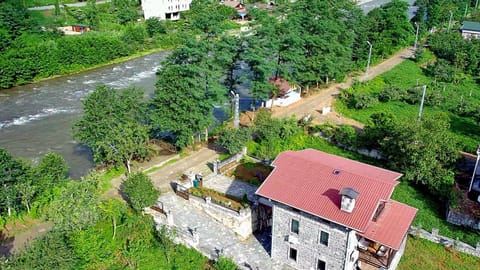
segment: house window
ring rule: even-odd
[[[328,246],[329,236],[329,234],[327,232],[321,231],[320,238],[320,243],[324,245]]]
[[[320,270],[325,270],[326,268],[326,262],[321,260],[318,260],[317,263],[317,268],[315,269]]]
[[[299,221],[294,219],[292,219],[291,222],[291,232],[294,233],[298,234],[299,232]]]
[[[290,248],[289,251],[289,258],[293,260],[293,261],[297,261],[297,250],[293,248]]]

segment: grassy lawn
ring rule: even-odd
[[[457,108],[461,103],[470,104],[468,103],[478,104],[480,101],[480,86],[471,78],[465,78],[459,84],[438,82],[433,78],[426,76],[423,72],[422,67],[434,57],[428,52],[423,63],[417,63],[408,59],[393,69],[372,80],[362,83],[355,84],[352,88],[347,90],[349,93],[363,93],[375,95],[387,86],[396,86],[403,89],[411,89],[418,86],[427,85],[427,98],[429,94],[436,94],[441,97],[439,103],[435,106],[429,106],[425,104],[423,115],[435,112],[446,112],[450,117],[451,131],[460,143],[462,150],[474,152],[480,139],[480,125],[471,118],[460,116],[456,114]],[[417,120],[421,96],[419,96],[417,104],[409,104],[399,101],[393,101],[384,103],[380,102],[369,108],[358,110],[348,108],[346,104],[339,100],[335,104],[335,110],[345,116],[366,124],[372,114],[380,112],[391,112],[400,120]]]
[[[445,204],[426,192],[423,192],[417,188],[412,187],[407,182],[401,182],[395,189],[391,198],[419,209],[412,225],[421,227],[426,230],[431,232],[432,228],[439,228],[439,234],[453,239],[457,239],[475,247],[477,242],[480,243],[480,232],[464,228],[450,224],[445,219]]]
[[[480,269],[480,259],[476,257],[467,255],[444,247],[438,244],[433,243],[423,239],[419,239],[409,236],[408,239],[405,252],[397,269],[402,270],[432,269],[448,269],[463,270]]]

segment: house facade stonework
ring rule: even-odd
[[[272,259],[296,269],[312,269],[316,270],[335,269],[341,270],[352,269],[396,269],[404,250],[408,230],[418,209],[389,199],[402,174],[311,149],[299,151],[289,151],[281,153],[273,163],[274,170],[255,193],[261,197],[270,201],[272,206],[272,238],[271,255]]]

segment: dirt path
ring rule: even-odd
[[[161,191],[166,191],[170,189],[170,182],[178,179],[185,173],[195,173],[193,174],[201,173],[206,176],[212,172],[210,164],[214,161],[218,159],[219,155],[217,151],[209,148],[204,147],[199,150],[193,153],[188,156],[177,161],[173,163],[166,165],[157,171],[150,174],[149,175],[153,182],[155,187],[156,187]]]
[[[370,67],[368,76],[363,73],[359,76],[352,75],[347,78],[346,82],[332,84],[327,88],[318,90],[318,92],[295,103],[287,107],[274,107],[272,115],[275,117],[285,117],[294,116],[298,118],[304,117],[309,115],[313,117],[313,123],[318,124],[329,122],[336,124],[348,124],[359,128],[363,128],[363,124],[354,120],[343,117],[334,111],[333,106],[334,101],[341,91],[350,87],[355,80],[362,82],[369,80],[391,69],[413,55],[413,48],[407,48],[398,52],[388,59],[375,66]],[[331,112],[325,115],[322,115],[322,111],[324,107],[331,107]]]

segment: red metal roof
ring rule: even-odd
[[[311,214],[356,230],[363,233],[369,224],[380,200],[389,200],[394,187],[398,184],[397,180],[402,174],[312,149],[298,151],[287,151],[280,154],[272,164],[275,168],[258,190],[256,194],[298,209]],[[340,190],[347,187],[352,188],[359,193],[352,214],[340,210],[341,197]]]
[[[283,96],[294,87],[288,83],[284,78],[278,77],[273,77],[269,79],[269,83],[273,84],[278,87],[280,91],[279,96]]]
[[[398,250],[417,212],[417,209],[393,200],[385,201],[385,207],[379,216],[375,221],[371,221],[366,230],[365,233],[361,234],[362,236],[380,243],[393,249]]]

